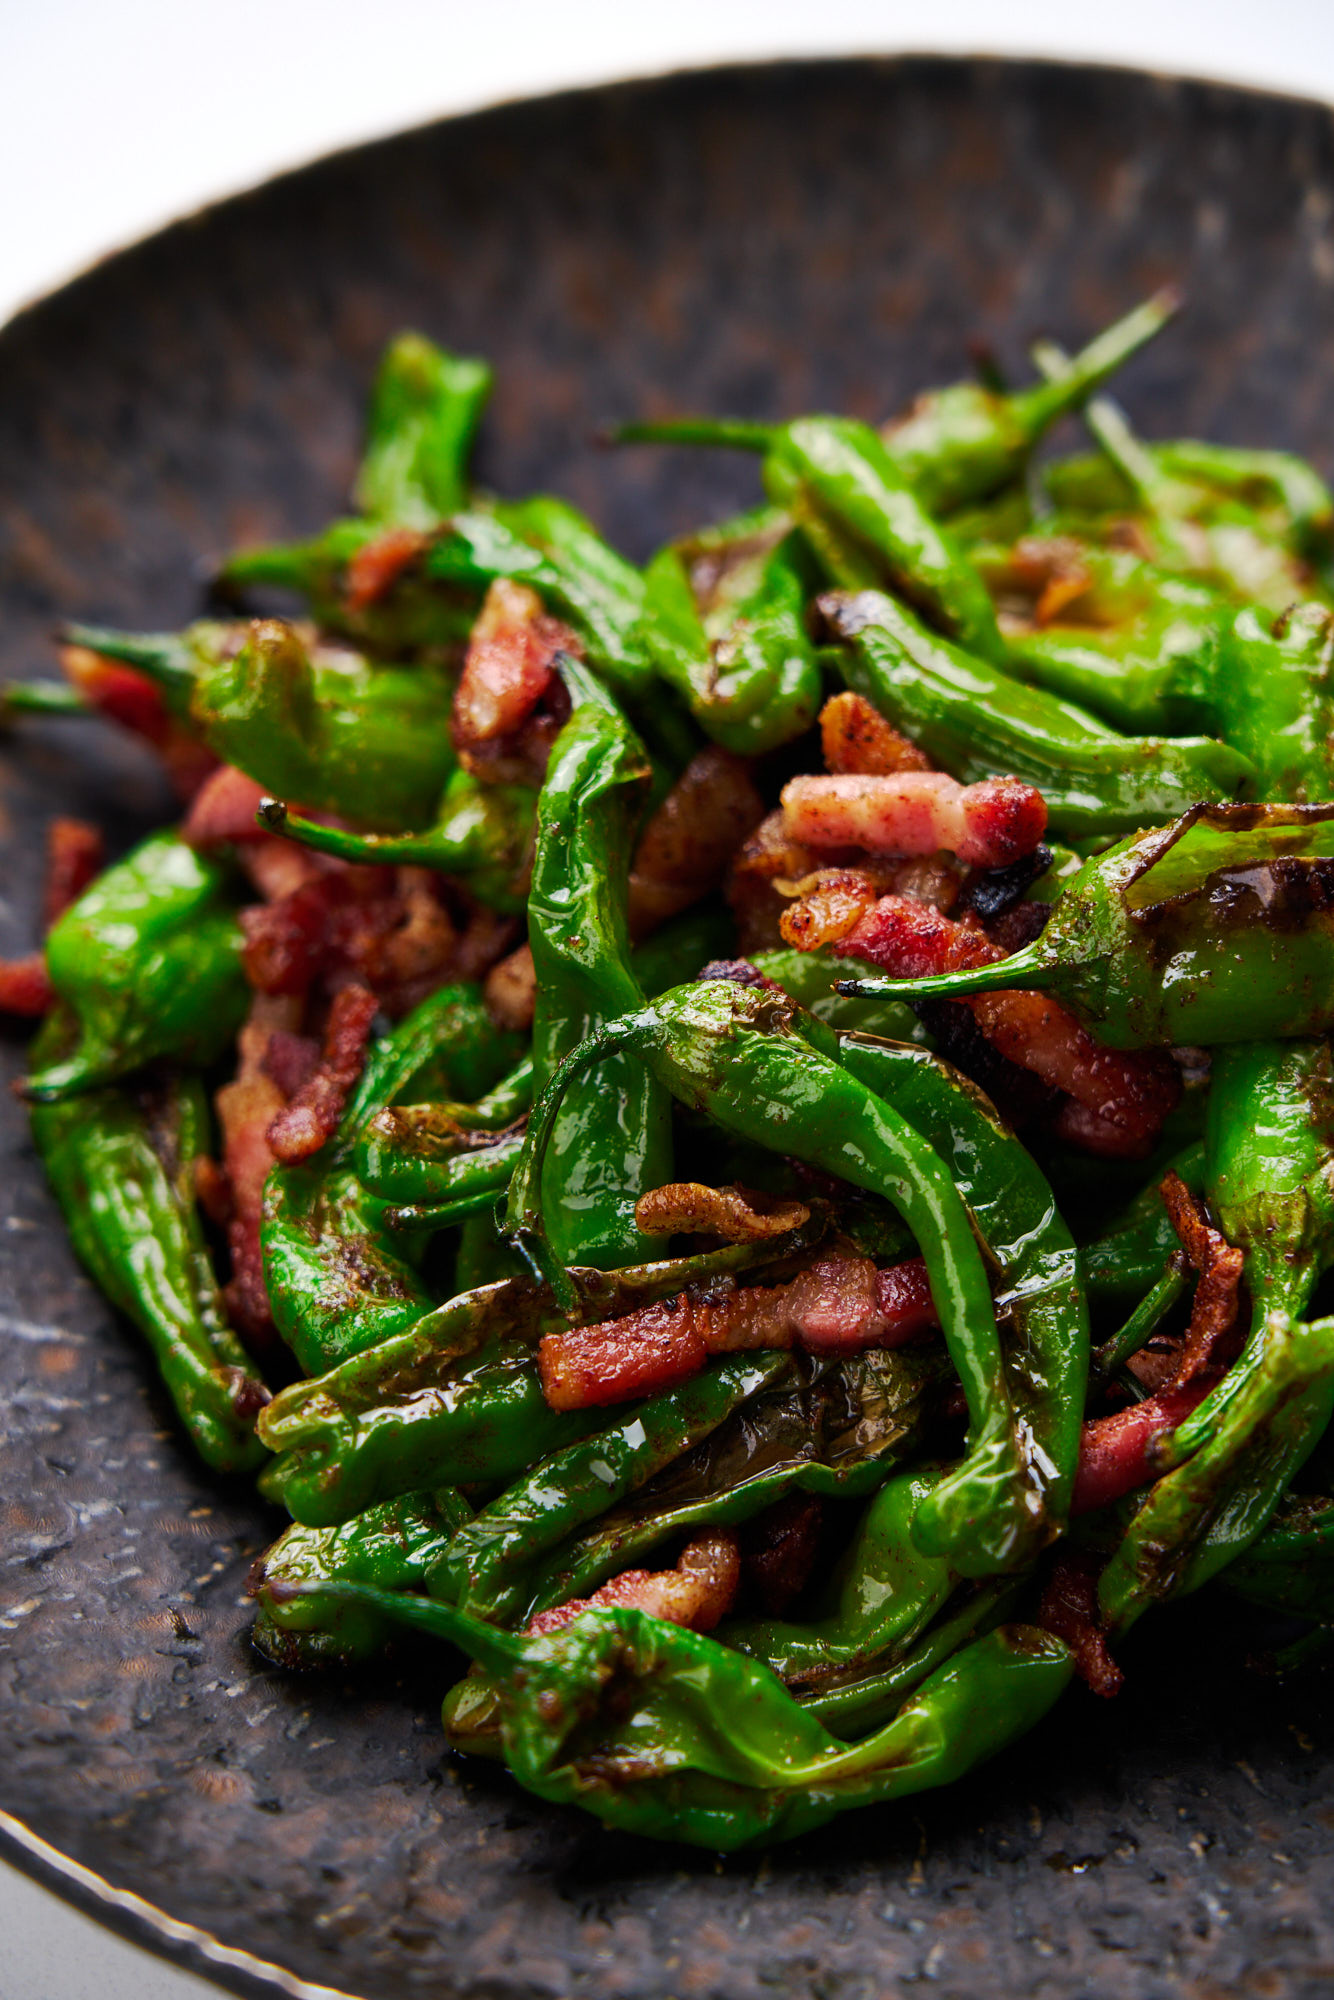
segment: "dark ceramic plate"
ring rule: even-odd
[[[587,506],[632,554],[747,497],[754,469],[725,458],[589,449],[597,424],[632,412],[698,409],[762,416],[826,407],[880,416],[921,386],[958,376],[978,335],[1017,369],[1036,330],[1076,339],[1169,279],[1188,291],[1190,315],[1130,371],[1125,390],[1145,427],[1312,450],[1329,472],[1334,400],[1334,128],[1327,108],[1191,83],[1045,64],[914,60],[784,66],[692,75],[519,105],[412,134],[326,162],[179,226],[92,273],[0,334],[0,663],[7,674],[43,669],[58,616],[166,627],[196,610],[200,559],[239,541],[314,529],[342,503],[376,351],[403,324],[494,358],[501,384],[483,442],[482,474],[502,491],[554,485]],[[1316,1995],[1334,1984],[1334,1714],[1320,1679],[1282,1688],[1245,1670],[1246,1633],[1203,1611],[1163,1619],[1127,1650],[1130,1689],[1111,1706],[1074,1692],[1042,1732],[951,1793],[856,1817],[769,1857],[729,1861],[620,1839],[444,1755],[435,1712],[445,1671],[429,1659],[410,1681],[319,1685],[282,1679],[249,1655],[242,1590],[248,1561],[279,1525],[248,1495],[211,1481],[183,1450],[141,1353],[77,1271],[13,1105],[6,1096],[0,1339],[3,1554],[0,1630],[0,1806],[87,1871],[72,1887],[106,1913],[97,1878],[127,1893],[109,1914],[214,1971],[204,1932],[229,1948],[221,1977],[271,1991],[238,1953],[365,1996],[784,1996],[866,2000],[915,1981],[943,1996]],[[4,764],[6,947],[30,939],[42,825],[56,809],[106,818],[127,841],[165,805],[145,765],[97,731],[26,728]]]

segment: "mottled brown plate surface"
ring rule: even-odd
[[[1328,109],[1221,88],[1042,64],[913,60],[727,70],[561,97],[447,123],[318,165],[162,234],[18,319],[0,339],[0,669],[44,671],[57,616],[166,627],[196,610],[200,559],[241,540],[314,529],[342,503],[376,351],[404,323],[495,360],[500,381],[480,469],[502,491],[551,484],[585,504],[632,554],[748,496],[754,467],[712,455],[596,452],[587,438],[606,419],[684,407],[764,416],[826,406],[878,417],[915,389],[962,373],[969,337],[988,338],[1016,371],[1033,332],[1075,340],[1169,278],[1189,291],[1190,316],[1130,371],[1125,390],[1145,427],[1302,448],[1334,470],[1334,130]],[[315,1685],[284,1680],[249,1655],[242,1590],[248,1560],[279,1525],[254,1499],[213,1482],[186,1456],[138,1350],[75,1267],[13,1103],[5,1096],[0,1236],[0,1806],[107,1880],[261,1958],[366,1997],[431,1995],[872,1999],[911,1986],[956,1999],[1326,1995],[1334,1983],[1334,1709],[1321,1678],[1282,1688],[1243,1671],[1245,1634],[1203,1614],[1167,1619],[1127,1649],[1131,1689],[1111,1706],[1076,1691],[1039,1735],[951,1794],[855,1817],[768,1858],[727,1862],[611,1836],[443,1753],[435,1711],[448,1663],[424,1656],[403,1682]],[[146,763],[92,728],[41,726],[3,751],[4,949],[31,938],[43,824],[58,809],[107,818],[126,842],[164,808]]]

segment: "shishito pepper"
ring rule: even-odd
[[[806,575],[798,538],[787,534],[769,550],[748,590],[712,593],[722,602],[700,602],[698,543],[666,546],[647,567],[644,583],[642,637],[659,676],[682,697],[709,738],[740,754],[759,755],[803,733],[815,721],[823,682],[805,623]],[[722,531],[707,544],[707,572],[712,576],[728,560]],[[740,523],[737,539],[744,551],[753,542],[750,520]]]
[[[465,503],[468,494],[467,469],[476,431],[493,385],[493,372],[487,363],[443,350],[418,333],[404,332],[391,341],[382,358],[370,399],[365,453],[354,485],[354,502],[367,519],[416,529],[433,526]]]
[[[1078,1454],[1088,1366],[1088,1314],[1078,1253],[1046,1177],[1021,1142],[1006,1128],[985,1096],[949,1066],[923,1050],[852,1033],[839,1036],[843,1065],[906,1118],[943,1159],[983,1238],[998,1273],[996,1311],[1005,1333],[1005,1358],[1012,1394],[1026,1426],[1031,1454],[1041,1464],[1044,1506],[1052,1533],[1065,1522]]]
[[[851,643],[829,657],[850,685],[921,746],[935,762],[965,784],[1002,773],[1026,780],[1044,792],[1050,830],[1065,840],[1125,832],[1172,817],[1198,801],[1231,799],[1253,779],[1252,765],[1242,754],[1210,738],[1125,737],[1047,689],[1030,686],[929,631],[905,606],[873,590],[824,596],[820,606],[837,637]]]
[[[134,666],[162,687],[169,706],[221,760],[236,766],[273,794],[388,832],[408,832],[431,825],[455,759],[449,726],[452,691],[449,676],[428,667],[375,666],[359,653],[309,640],[297,627],[276,618],[244,624],[198,623],[178,635],[134,635],[74,626],[66,634],[73,643]]]
[[[546,1240],[539,1194],[548,1140],[566,1089],[613,1053],[635,1054],[677,1099],[747,1140],[795,1157],[886,1198],[912,1229],[927,1265],[932,1294],[967,1399],[971,1424],[968,1455],[918,1511],[913,1531],[923,1551],[949,1556],[964,1574],[986,1574],[1019,1560],[1048,1535],[1043,1478],[1021,1438],[1005,1377],[987,1278],[966,1211],[945,1163],[914,1127],[844,1067],[834,1033],[783,998],[724,980],[678,989],[601,1030],[573,1051],[533,1108],[526,1150],[510,1183],[509,1228],[560,1297],[574,1295]]]
[[[790,514],[831,581],[850,590],[888,585],[914,602],[934,625],[986,659],[1002,659],[1003,647],[991,601],[981,577],[946,528],[933,519],[874,429],[854,419],[808,416],[774,428],[719,425],[710,437],[708,424],[627,426],[622,438],[746,445],[763,450],[763,478],[770,500]]]
[[[361,834],[311,821],[278,800],[263,800],[258,817],[267,830],[285,835],[314,850],[360,864],[421,866],[464,878],[471,892],[481,901],[505,914],[518,914],[526,907],[526,871],[531,854],[537,793],[527,786],[482,783],[461,768],[451,772],[438,802],[434,823],[422,831],[397,834]]]
[[[310,1526],[332,1525],[418,1486],[508,1482],[538,1459],[610,1421],[605,1412],[555,1413],[544,1400],[536,1367],[535,1346],[543,1335],[572,1323],[564,1285],[560,1296],[525,1276],[503,1280],[455,1297],[400,1333],[379,1341],[312,1381],[295,1384],[274,1399],[263,1432],[272,1450],[283,1454],[265,1476],[265,1492]],[[591,1324],[756,1266],[792,1245],[778,1241],[603,1273],[590,1266],[573,1271],[581,1319]]]
[[[243,941],[226,867],[192,849],[173,832],[153,835],[123,860],[102,873],[52,927],[46,943],[47,969],[57,996],[69,1009],[79,1032],[55,1060],[38,1053],[23,1090],[33,1101],[55,1099],[120,1078],[150,1062],[166,1059],[203,1067],[221,1053],[244,1018],[249,996],[241,961]]]
[[[557,1803],[578,1803],[615,1828],[726,1850],[793,1837],[854,1806],[901,1797],[950,1781],[1029,1727],[1052,1706],[1072,1676],[1072,1657],[1062,1642],[1031,1626],[1004,1626],[967,1645],[927,1678],[888,1724],[854,1746],[840,1742],[761,1665],[714,1641],[624,1606],[585,1612],[564,1628],[544,1635],[505,1633],[448,1605],[349,1585],[314,1585],[311,1594],[380,1611],[411,1627],[456,1644],[499,1677],[505,1757],[522,1784]]]
[[[694,1380],[644,1400],[627,1416],[618,1412],[596,1435],[543,1459],[462,1527],[433,1566],[427,1583],[431,1593],[483,1617],[505,1623],[528,1611],[533,1595],[531,1573],[550,1552],[712,1432],[768,1382],[792,1366],[786,1354],[762,1353],[725,1357]]]
[[[1095,337],[1069,364],[1059,377],[1008,395],[978,383],[959,383],[921,396],[905,416],[884,426],[881,434],[897,465],[932,512],[942,517],[992,494],[1022,476],[1034,445],[1057,419],[1075,409],[1166,324],[1176,310],[1175,295],[1163,291],[1136,308]]]
[[[1012,988],[1051,991],[1106,1044],[1119,1048],[1218,1044],[1321,1033],[1334,1022],[1334,805],[1198,806],[1161,830],[1120,843],[1088,862],[1061,895],[1038,941],[989,966],[913,981],[868,979],[840,984],[840,991],[897,999]]]
[[[311,1583],[337,1581],[372,1585],[381,1590],[421,1590],[432,1567],[472,1512],[466,1500],[451,1487],[399,1496],[335,1528],[312,1529],[294,1523],[255,1565],[249,1586],[260,1608],[250,1637],[260,1653],[287,1669],[347,1665],[379,1654],[395,1628],[381,1613],[356,1606],[334,1606],[334,1617],[320,1616],[329,1609],[302,1587]]]
[[[1258,1537],[1287,1484],[1324,1433],[1334,1406],[1334,1329],[1329,1321],[1306,1327],[1297,1323],[1334,1251],[1334,1070],[1327,1042],[1243,1043],[1216,1051],[1206,1134],[1204,1187],[1228,1239],[1243,1250],[1251,1311],[1250,1335],[1241,1359],[1163,1446],[1167,1474],[1151,1488],[1105,1573],[1099,1593],[1108,1619],[1124,1629],[1148,1606],[1207,1581]]]
[[[197,1080],[177,1076],[92,1092],[67,1102],[36,1105],[33,1112],[33,1135],[79,1256],[107,1296],[143,1333],[182,1423],[205,1463],[223,1472],[254,1471],[266,1456],[254,1433],[255,1416],[269,1396],[239,1340],[227,1324],[195,1207],[193,1178],[196,1161],[208,1150],[207,1100]],[[43,1032],[40,1054],[54,1053],[68,1036],[70,1022],[58,1014]]]
[[[395,1231],[390,1206],[363,1188],[356,1175],[354,1153],[358,1135],[377,1111],[411,1093],[439,1090],[472,1098],[499,1079],[518,1051],[518,1037],[498,1031],[488,1016],[478,987],[455,985],[440,988],[371,1048],[360,1080],[333,1138],[310,1161],[272,1168],[266,1184],[261,1235],[266,1283],[277,1327],[307,1372],[318,1373],[417,1322],[434,1304],[418,1273],[430,1232]]]
[[[1087,423],[1131,501],[1139,537],[1162,565],[1202,576],[1244,603],[1262,603],[1279,613],[1297,597],[1309,596],[1318,580],[1311,567],[1328,561],[1334,529],[1334,495],[1309,465],[1289,453],[1255,452],[1186,440],[1151,448],[1137,438],[1120,409],[1106,398],[1096,398],[1085,410]],[[1057,346],[1039,342],[1033,358],[1051,381],[1061,380],[1072,364]]]
[[[538,990],[533,1035],[534,1085],[539,1092],[570,1049],[602,1022],[642,1003],[644,993],[632,966],[628,934],[628,876],[634,833],[649,773],[642,746],[614,703],[586,670],[569,661],[564,670],[576,706],[553,749],[538,807],[538,827],[529,900],[529,938]],[[544,1178],[544,1212],[561,1262],[613,1266],[640,1259],[650,1248],[634,1219],[638,1196],[671,1180],[670,1108],[665,1092],[633,1058],[621,1056],[572,1095],[556,1125]]]

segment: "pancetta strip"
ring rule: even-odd
[[[276,1159],[289,1164],[308,1158],[320,1149],[335,1131],[349,1095],[362,1073],[370,1030],[378,1007],[376,996],[363,986],[346,986],[335,994],[330,1011],[319,1064],[313,1075],[275,1117],[267,1130],[268,1144]]]
[[[736,1537],[728,1531],[714,1529],[698,1535],[686,1545],[674,1569],[655,1572],[631,1569],[613,1578],[587,1598],[576,1598],[539,1614],[529,1623],[528,1633],[541,1634],[559,1630],[585,1611],[630,1605],[666,1622],[702,1633],[712,1630],[733,1606],[740,1577],[740,1559]]]
[[[1017,990],[961,997],[990,1043],[1007,1058],[1070,1095],[1097,1124],[1085,1127],[1085,1141],[1097,1138],[1099,1150],[1133,1156],[1146,1151],[1180,1093],[1179,1075],[1168,1056],[1154,1052],[1122,1052],[1103,1048],[1056,999],[1031,991]],[[840,954],[861,958],[899,978],[918,978],[1001,961],[1005,955],[973,920],[955,921],[932,908],[900,896],[884,896],[845,930],[840,927],[836,941]],[[782,932],[786,941],[804,950],[835,939],[817,925],[814,935],[803,903],[797,902],[783,915]]]
[[[632,936],[637,940],[721,885],[736,852],[764,818],[764,805],[752,779],[748,761],[716,746],[708,746],[693,758],[649,821],[633,858],[629,884],[629,923]]]
[[[787,829],[794,841],[821,850],[860,847],[873,854],[926,855],[945,849],[975,868],[1005,867],[1037,847],[1046,828],[1046,802],[1035,788],[1011,777],[994,777],[966,787],[942,772],[908,770],[892,775],[853,774],[800,775],[788,782],[781,795]]]
[[[539,1347],[539,1370],[546,1401],[559,1410],[609,1405],[676,1386],[694,1377],[712,1354],[800,1346],[809,1352],[855,1352],[870,1346],[893,1347],[938,1323],[923,1261],[917,1258],[880,1272],[869,1259],[836,1256],[819,1259],[790,1283],[772,1287],[745,1287],[704,1300],[682,1295],[615,1320],[545,1336]]]

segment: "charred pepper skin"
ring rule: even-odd
[[[542,1635],[507,1634],[448,1605],[349,1585],[315,1585],[311,1594],[381,1613],[458,1646],[498,1677],[506,1761],[524,1786],[556,1802],[580,1804],[613,1827],[727,1851],[793,1837],[854,1806],[902,1797],[952,1780],[1038,1721],[1064,1690],[1072,1673],[1072,1656],[1061,1642],[1031,1626],[1007,1625],[970,1642],[922,1683],[887,1724],[856,1745],[842,1743],[763,1666],[716,1642],[624,1606],[587,1611],[558,1631]]]
[[[720,980],[677,989],[578,1045],[533,1108],[526,1147],[510,1186],[509,1230],[560,1295],[574,1296],[546,1241],[538,1192],[549,1133],[569,1084],[615,1050],[635,1053],[677,1100],[762,1147],[780,1150],[890,1200],[917,1238],[952,1358],[961,1375],[972,1419],[966,1459],[920,1508],[914,1532],[924,1552],[949,1555],[963,1574],[989,1574],[1018,1560],[1048,1534],[1040,1477],[1021,1443],[1002,1364],[989,1284],[959,1195],[940,1157],[911,1125],[844,1068],[833,1033],[785,1000]]]
[[[838,983],[845,994],[898,1000],[1012,988],[1051,991],[1105,1044],[1117,1048],[1228,1044],[1249,1040],[1311,1036],[1334,1027],[1334,806],[1197,806],[1163,829],[1116,845],[1089,861],[1061,894],[1039,940],[995,965],[913,981],[870,979]]]
[[[243,944],[229,872],[223,864],[199,854],[174,833],[154,834],[124,859],[103,872],[53,926],[47,938],[46,959],[52,986],[77,1026],[77,1036],[64,1038],[59,1059],[38,1061],[24,1083],[24,1094],[34,1102],[54,1101],[123,1078],[149,1063],[166,1060],[203,1068],[223,1051],[244,1017],[250,995],[241,965]]]

